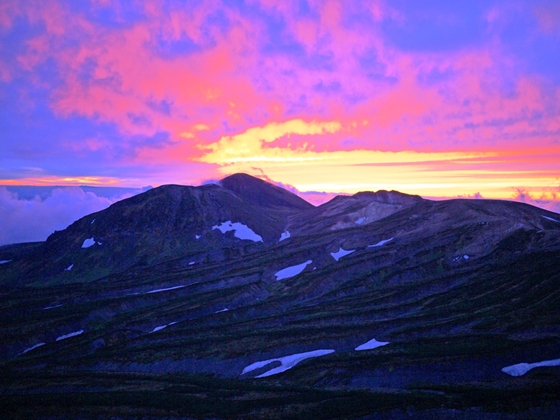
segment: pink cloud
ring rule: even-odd
[[[538,4],[534,9],[534,13],[540,25],[540,29],[544,32],[548,34],[553,34],[560,35],[560,4],[556,2],[547,2],[544,4]]]
[[[135,163],[159,161],[177,163],[195,160],[204,154],[204,145],[218,141],[223,135],[235,135],[253,127],[299,118],[309,121],[339,121],[343,128],[339,132],[317,136],[294,136],[277,139],[265,147],[326,151],[362,149],[391,151],[408,150],[426,151],[483,150],[507,151],[528,146],[549,151],[560,125],[558,101],[560,90],[547,90],[543,81],[535,77],[510,75],[508,88],[504,88],[503,75],[513,74],[518,63],[494,40],[480,47],[441,53],[424,53],[400,51],[385,40],[380,25],[350,25],[345,21],[351,13],[364,13],[376,23],[389,19],[405,22],[403,17],[382,2],[360,4],[337,1],[311,2],[311,15],[299,17],[299,2],[254,1],[263,11],[284,19],[279,37],[287,43],[286,48],[267,52],[270,24],[257,15],[245,15],[217,0],[186,8],[177,7],[165,11],[152,2],[138,2],[138,8],[146,17],[123,26],[105,27],[91,23],[86,13],[72,12],[55,1],[42,8],[33,3],[21,8],[32,24],[42,23],[46,31],[28,41],[18,60],[20,70],[31,71],[49,58],[57,63],[64,83],[52,88],[50,105],[57,115],[64,118],[76,115],[114,124],[123,135],[122,142],[135,135],[152,136],[159,132],[170,132],[169,142],[140,148],[130,160]],[[187,54],[164,54],[159,50],[162,44],[174,45],[187,40],[197,46]],[[101,139],[85,139],[82,145],[68,148],[96,150],[112,147]],[[229,20],[226,28],[207,25],[208,18],[219,11]],[[3,6],[0,10],[0,25],[9,26],[16,11]],[[0,70],[3,79],[9,78],[10,70],[3,65]],[[363,66],[379,67],[370,75]],[[200,131],[194,128],[202,123],[210,130]],[[94,7],[103,8],[108,4],[98,1]],[[116,8],[117,19],[124,13]],[[83,75],[89,65],[91,73]],[[426,81],[433,76],[437,82]]]

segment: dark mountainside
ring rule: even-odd
[[[227,176],[220,184],[197,187],[165,185],[111,205],[108,209],[86,216],[41,243],[0,246],[0,401],[4,417],[61,419],[198,418],[313,418],[392,419],[415,418],[483,419],[560,418],[560,365],[560,348],[560,215],[530,206],[509,201],[477,200],[431,201],[393,191],[364,192],[334,199],[316,208],[287,191],[244,174]],[[547,363],[504,369],[518,363]]]

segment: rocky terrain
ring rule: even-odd
[[[41,243],[0,246],[1,405],[15,418],[388,418],[556,418],[560,413],[560,215],[521,203],[489,200],[431,201],[393,191],[366,192],[338,197],[316,208],[288,191],[243,174],[235,174],[217,184],[198,187],[163,186],[119,202],[104,210],[84,217]]]

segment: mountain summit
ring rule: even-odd
[[[404,418],[454,418],[463,414],[476,418],[503,419],[511,411],[533,417],[554,418],[560,407],[560,272],[560,215],[524,204],[493,200],[427,200],[393,191],[364,192],[336,198],[316,208],[284,189],[239,173],[222,180],[220,184],[191,187],[172,185],[158,187],[81,219],[37,245],[13,246],[5,256],[0,247],[1,329],[0,356],[6,373],[0,379],[2,394],[16,399],[24,418],[33,407],[67,417],[101,416],[170,416],[208,418]]]
[[[313,208],[313,205],[304,200],[298,196],[284,189],[259,179],[243,173],[239,173],[226,177],[220,181],[220,185],[229,190],[235,193],[247,202],[266,208],[287,208],[301,210],[307,210]]]

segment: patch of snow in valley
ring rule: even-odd
[[[219,313],[228,311],[229,310],[228,308],[224,308],[224,309],[216,311],[215,313]]]
[[[335,350],[330,349],[326,350],[318,350],[302,353],[290,355],[278,358],[270,359],[263,361],[256,362],[248,366],[243,369],[242,375],[265,366],[273,362],[280,362],[281,366],[276,367],[262,374],[257,376],[257,378],[262,378],[280,373],[290,369],[305,359],[323,356],[335,352]]]
[[[341,258],[354,252],[356,251],[354,250],[344,250],[341,246],[337,252],[331,252],[330,254],[337,262]]]
[[[553,218],[549,217],[543,215],[542,217],[548,220],[553,221],[559,223],[560,223],[560,221],[557,220]]]
[[[240,239],[251,240],[255,242],[263,242],[262,237],[254,232],[254,231],[247,226],[241,223],[237,222],[233,223],[228,220],[220,225],[216,225],[211,228],[214,229],[219,229],[223,233],[230,231],[234,231],[234,236]]]
[[[73,332],[65,335],[59,336],[56,340],[56,341],[60,341],[65,339],[80,335],[81,334],[85,331],[83,330],[78,330],[80,331]]]
[[[373,339],[355,348],[355,350],[360,351],[374,349],[378,347],[384,346],[390,343],[391,342],[380,342],[375,339]]]
[[[299,274],[304,270],[307,265],[312,263],[312,260],[309,260],[305,262],[304,263],[293,266],[288,267],[278,271],[275,275],[277,281],[280,280],[293,277]]]
[[[10,262],[13,260],[0,260],[0,264],[5,264]]]
[[[541,367],[545,367],[560,366],[560,359],[556,359],[550,360],[540,362],[532,363],[521,363],[505,367],[501,370],[505,373],[511,376],[522,376],[530,370],[534,368]]]
[[[462,259],[468,260],[470,257],[466,254],[462,256],[458,256],[453,259],[453,262],[456,262]]]
[[[468,260],[469,258],[469,256],[468,255],[464,255],[463,258],[463,259]]]
[[[165,325],[156,327],[150,332],[153,333],[159,331],[167,327],[168,326],[167,324]]]
[[[189,265],[194,265],[195,263],[196,262],[193,261],[189,262],[188,266]]]
[[[57,304],[59,305],[49,306],[46,307],[42,309],[45,310],[46,310],[59,307],[64,306],[61,304]]]
[[[195,239],[198,239],[196,240],[200,239],[201,235],[195,235]]]
[[[93,224],[94,223],[96,219],[93,219],[90,224]]]
[[[66,268],[65,271],[71,271],[74,265],[75,264],[72,264]]]
[[[184,285],[179,285],[181,286],[177,286],[166,288],[152,290],[144,293],[145,294],[157,293],[166,291],[178,289],[183,288],[186,286]]]
[[[290,236],[291,236],[289,231],[284,231],[281,235],[280,240],[279,238],[279,242],[280,242],[286,239],[290,238]]]
[[[159,326],[154,328],[150,333],[153,333],[161,330],[169,326],[176,324],[178,322],[172,322],[170,323],[165,325]]]
[[[92,246],[96,243],[93,237],[91,238],[89,238],[85,239],[82,245],[82,248],[88,248]]]
[[[33,350],[46,344],[47,343],[41,343],[35,344],[35,345],[31,347],[24,350],[21,354],[26,354],[28,352]]]
[[[379,247],[393,240],[393,238],[392,238],[385,240],[381,240],[381,241],[375,244],[367,246],[369,247],[367,248]]]
[[[367,221],[367,217],[362,217],[358,219],[355,222],[356,225],[361,225],[366,219]]]

